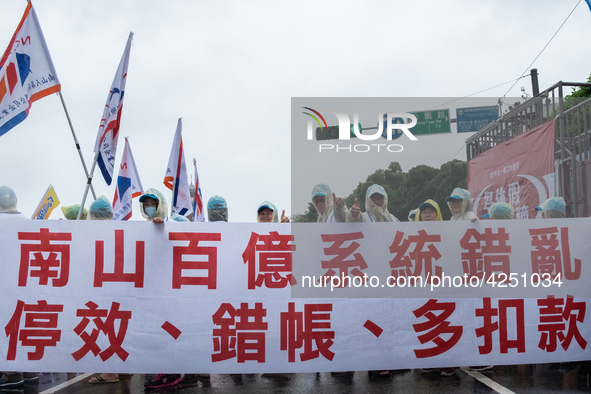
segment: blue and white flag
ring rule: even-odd
[[[192,204],[189,187],[187,171],[184,154],[182,139],[182,119],[179,118],[167,169],[165,174],[164,183],[173,193],[171,208],[171,215],[176,214],[187,217],[193,213]]]
[[[125,49],[108,95],[98,132],[94,150],[95,153],[99,151],[97,162],[107,184],[111,184],[114,169],[117,144],[121,119],[122,108],[124,96],[128,65],[133,34],[131,31],[128,40]]]
[[[129,139],[125,138],[125,145],[120,167],[119,175],[117,181],[113,203],[113,220],[129,220],[132,215],[132,198],[141,196],[143,189],[128,140]]]
[[[200,184],[199,177],[196,164],[196,159],[193,159],[194,168],[195,172],[195,190],[193,206],[194,213],[194,222],[205,222],[205,218],[203,210],[203,202],[201,189]]]
[[[8,47],[0,60],[0,136],[4,134],[24,120],[28,115],[32,103],[50,94],[60,91],[61,87],[59,82],[32,3],[28,2],[25,12],[13,36]]]

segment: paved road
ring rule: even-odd
[[[330,373],[269,375],[253,374],[231,375],[212,375],[209,384],[200,383],[188,387],[182,386],[160,390],[158,393],[293,393],[390,393],[516,393],[591,393],[591,362],[577,363],[572,370],[566,372],[551,364],[511,366],[497,366],[493,370],[480,373],[472,372],[465,368],[457,371],[456,375],[451,377],[443,377],[438,374],[422,374],[420,370],[395,371],[388,377],[374,377],[369,375],[367,371],[346,375],[335,375]],[[61,394],[70,393],[91,394],[116,393],[121,394],[144,393],[143,385],[145,376],[140,374],[122,377],[118,383],[94,385],[86,383],[92,374],[84,374],[42,373],[38,382],[28,382],[19,392],[26,394]]]

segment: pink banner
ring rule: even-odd
[[[487,212],[490,205],[495,202],[507,202],[514,206],[516,219],[535,218],[540,214],[534,209],[548,198],[555,196],[554,179],[554,149],[555,121],[551,120],[521,135],[503,143],[470,160],[468,164],[468,188],[473,199],[474,212],[480,217]]]

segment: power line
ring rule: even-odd
[[[513,82],[517,83],[520,79],[524,78],[529,76],[531,74],[527,74],[520,77],[516,79],[512,79],[508,81],[491,87],[465,96],[461,97],[455,99],[438,105],[428,109],[433,109],[461,100],[475,95],[507,84]]]
[[[531,65],[527,66],[523,73],[522,72],[522,77],[530,68],[543,52],[558,33],[573,13],[579,4],[580,4],[581,0],[579,0],[575,6],[558,29],[543,48],[540,52],[530,64]],[[503,99],[515,85],[517,83],[517,79],[515,82],[503,96]]]

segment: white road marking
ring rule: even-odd
[[[502,394],[516,394],[516,393],[508,389],[487,377],[479,372],[470,370],[469,367],[461,367],[460,369],[466,373],[487,386],[496,392]]]
[[[85,374],[79,375],[61,384],[48,389],[39,393],[40,394],[50,394],[62,389],[66,387],[74,384],[82,380],[89,379],[92,375],[93,377],[94,373],[87,373]]]

